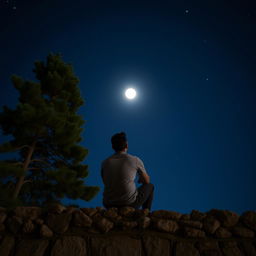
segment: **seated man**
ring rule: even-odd
[[[139,209],[141,205],[143,209],[147,208],[151,211],[151,207],[153,198],[154,186],[150,182],[150,178],[145,170],[143,162],[137,157],[127,153],[128,145],[125,132],[114,134],[111,139],[112,145],[113,150],[114,149],[115,153],[102,162],[101,173],[104,185],[103,201],[103,205],[107,208],[113,207],[117,207],[130,206]],[[137,189],[134,181],[137,173],[139,176],[139,183],[143,184]]]

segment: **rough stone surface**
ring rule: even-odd
[[[80,211],[75,211],[73,214],[73,222],[75,226],[82,227],[91,227],[92,223],[92,219],[86,215],[86,214],[79,210]]]
[[[38,218],[42,215],[42,209],[39,207],[26,207],[20,206],[15,208],[14,212],[16,216],[21,218],[24,219],[29,219],[34,220]]]
[[[236,242],[232,241],[226,241],[224,242],[220,242],[220,246],[224,256],[244,256],[243,252],[239,249]]]
[[[25,233],[31,233],[35,230],[35,226],[31,220],[30,219],[28,220],[23,224],[22,231]]]
[[[223,227],[228,227],[226,228],[232,227],[236,225],[239,219],[239,215],[237,213],[227,210],[223,210],[213,209],[208,213],[211,215],[215,216],[221,223]]]
[[[156,210],[151,213],[151,216],[154,217],[166,219],[179,220],[182,215],[183,214],[174,211],[160,210]]]
[[[109,237],[108,239],[97,237],[92,238],[91,241],[92,248],[91,249],[91,255],[110,256],[141,256],[142,254],[141,241],[137,239],[129,237],[119,236],[115,236],[117,237]]]
[[[78,256],[85,256],[87,255],[86,246],[85,240],[83,238],[74,236],[66,236],[62,238],[57,240],[53,247],[51,254],[51,256],[69,256],[73,255]]]
[[[27,240],[23,240],[19,243],[18,244],[16,251],[15,256],[26,256],[24,255],[33,256],[43,256],[48,246],[49,242],[50,241],[45,240],[25,239]]]
[[[55,204],[56,203],[50,205],[48,210],[50,214],[51,213],[60,214],[64,212],[66,209],[66,207],[60,204],[57,203]]]
[[[179,223],[181,226],[186,226],[196,228],[201,229],[203,226],[202,222],[198,221],[188,220],[180,220]]]
[[[5,229],[5,225],[2,223],[0,223],[0,232],[3,232]]]
[[[240,226],[236,226],[232,228],[232,233],[237,236],[246,238],[250,238],[254,237],[254,232],[251,230],[247,228]]]
[[[148,217],[143,217],[139,219],[139,224],[137,225],[141,228],[145,229],[149,227],[151,222],[151,219]]]
[[[66,232],[69,226],[70,220],[71,222],[72,214],[67,213],[63,213],[58,215],[54,214],[49,214],[47,218],[47,224],[54,232],[58,233],[62,233]]]
[[[249,228],[254,229],[252,230],[256,231],[256,211],[247,211],[243,213],[241,217],[241,221]]]
[[[222,254],[222,253],[218,245],[218,242],[213,240],[202,240],[197,243],[196,246],[198,249],[200,253],[200,255],[217,256],[221,256]]]
[[[33,221],[35,222],[35,223],[39,225],[43,225],[44,224],[44,220],[40,218],[37,219]]]
[[[256,256],[256,249],[252,242],[248,241],[242,241],[239,243],[239,247],[242,248],[242,251],[245,252],[245,255],[252,256]]]
[[[181,215],[180,220],[190,220],[191,218],[190,214],[182,214],[182,217]]]
[[[139,218],[143,217],[147,217],[149,214],[149,209],[145,208],[147,209],[136,209],[134,215],[134,217]]]
[[[18,233],[21,228],[21,227],[23,223],[22,218],[15,216],[12,217],[7,219],[7,226],[10,231],[15,234]]]
[[[209,234],[214,234],[216,230],[220,227],[221,224],[220,223],[215,217],[211,216],[206,216],[203,221],[205,231]]]
[[[81,209],[87,216],[91,217],[95,214],[97,213],[97,209],[95,208],[81,208]]]
[[[199,252],[198,251],[194,246],[192,243],[186,242],[177,242],[175,250],[175,254],[173,255],[178,256],[200,256]]]
[[[206,216],[206,214],[201,212],[197,210],[192,210],[190,216],[191,220],[202,221]]]
[[[126,217],[130,217],[134,216],[135,212],[135,208],[127,206],[128,207],[123,207],[119,209],[119,214],[122,216]]]
[[[160,220],[155,220],[154,225],[158,230],[163,231],[170,233],[175,233],[178,229],[179,227],[176,221],[171,220],[159,219]]]
[[[14,247],[15,242],[14,238],[9,236],[5,236],[0,245],[0,255],[3,256],[9,256]]]
[[[232,233],[225,228],[221,227],[220,227],[216,230],[215,235],[217,238],[228,238],[232,237]]]
[[[147,256],[157,256],[155,255],[164,256],[170,256],[171,250],[171,243],[169,240],[160,238],[156,236],[144,236],[142,241],[143,241],[144,246],[146,253]]]
[[[184,230],[184,234],[186,237],[197,238],[201,238],[205,237],[205,232],[201,230],[193,228],[185,227]]]
[[[104,214],[104,216],[110,218],[110,219],[114,219],[118,217],[119,216],[118,213],[118,209],[113,207],[113,208],[108,209]]]
[[[118,223],[118,227],[119,225],[122,229],[123,230],[130,230],[136,227],[138,224],[136,221],[120,220]]]
[[[0,224],[4,223],[5,219],[6,219],[7,215],[5,212],[1,212],[0,210]]]
[[[47,225],[43,224],[40,229],[40,233],[41,237],[48,238],[52,237],[53,236],[53,232],[52,231]]]
[[[114,225],[113,222],[112,222],[106,218],[103,217],[99,219],[98,220],[96,224],[99,229],[104,233],[105,233],[112,229]]]

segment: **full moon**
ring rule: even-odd
[[[129,88],[125,91],[125,95],[127,99],[131,100],[135,98],[136,96],[136,90],[132,88]]]

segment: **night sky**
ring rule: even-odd
[[[100,175],[100,167],[102,160],[112,154],[110,139],[114,133],[123,131],[127,133],[130,154],[136,155],[142,159],[155,187],[155,197],[152,210],[164,209],[187,213],[194,209],[205,211],[215,208],[232,210],[240,214],[247,210],[255,210],[256,180],[256,35],[256,9],[252,1],[138,1],[86,1],[46,0],[42,1],[0,0],[0,99],[1,106],[5,104],[15,107],[18,95],[11,83],[10,76],[16,74],[28,79],[35,79],[32,71],[34,60],[45,60],[49,53],[61,53],[65,61],[73,65],[75,73],[80,79],[79,87],[86,104],[79,110],[86,121],[82,145],[89,149],[89,154],[85,161],[89,166],[90,173],[86,180],[87,184],[102,187],[100,192],[91,202],[64,200],[65,203],[75,203],[83,207],[91,207],[102,206],[103,184]],[[131,85],[137,90],[138,96],[133,102],[124,98],[124,90]],[[1,136],[1,143],[9,138]]]

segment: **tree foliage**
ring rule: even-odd
[[[19,102],[14,110],[4,105],[3,110],[0,114],[0,126],[4,135],[11,135],[12,139],[4,144],[0,145],[0,153],[18,151],[17,158],[0,161],[0,199],[2,204],[11,200],[15,201],[19,200],[25,204],[39,205],[66,197],[74,199],[83,199],[87,201],[91,200],[99,191],[99,187],[85,185],[84,180],[88,175],[88,166],[82,163],[87,155],[88,151],[79,144],[82,140],[81,135],[84,123],[83,119],[77,112],[84,102],[80,94],[80,91],[78,86],[79,80],[74,74],[72,66],[64,62],[60,55],[49,54],[47,58],[46,62],[39,61],[35,63],[35,67],[33,71],[38,81],[29,81],[17,76],[12,76],[12,81],[19,94]]]

